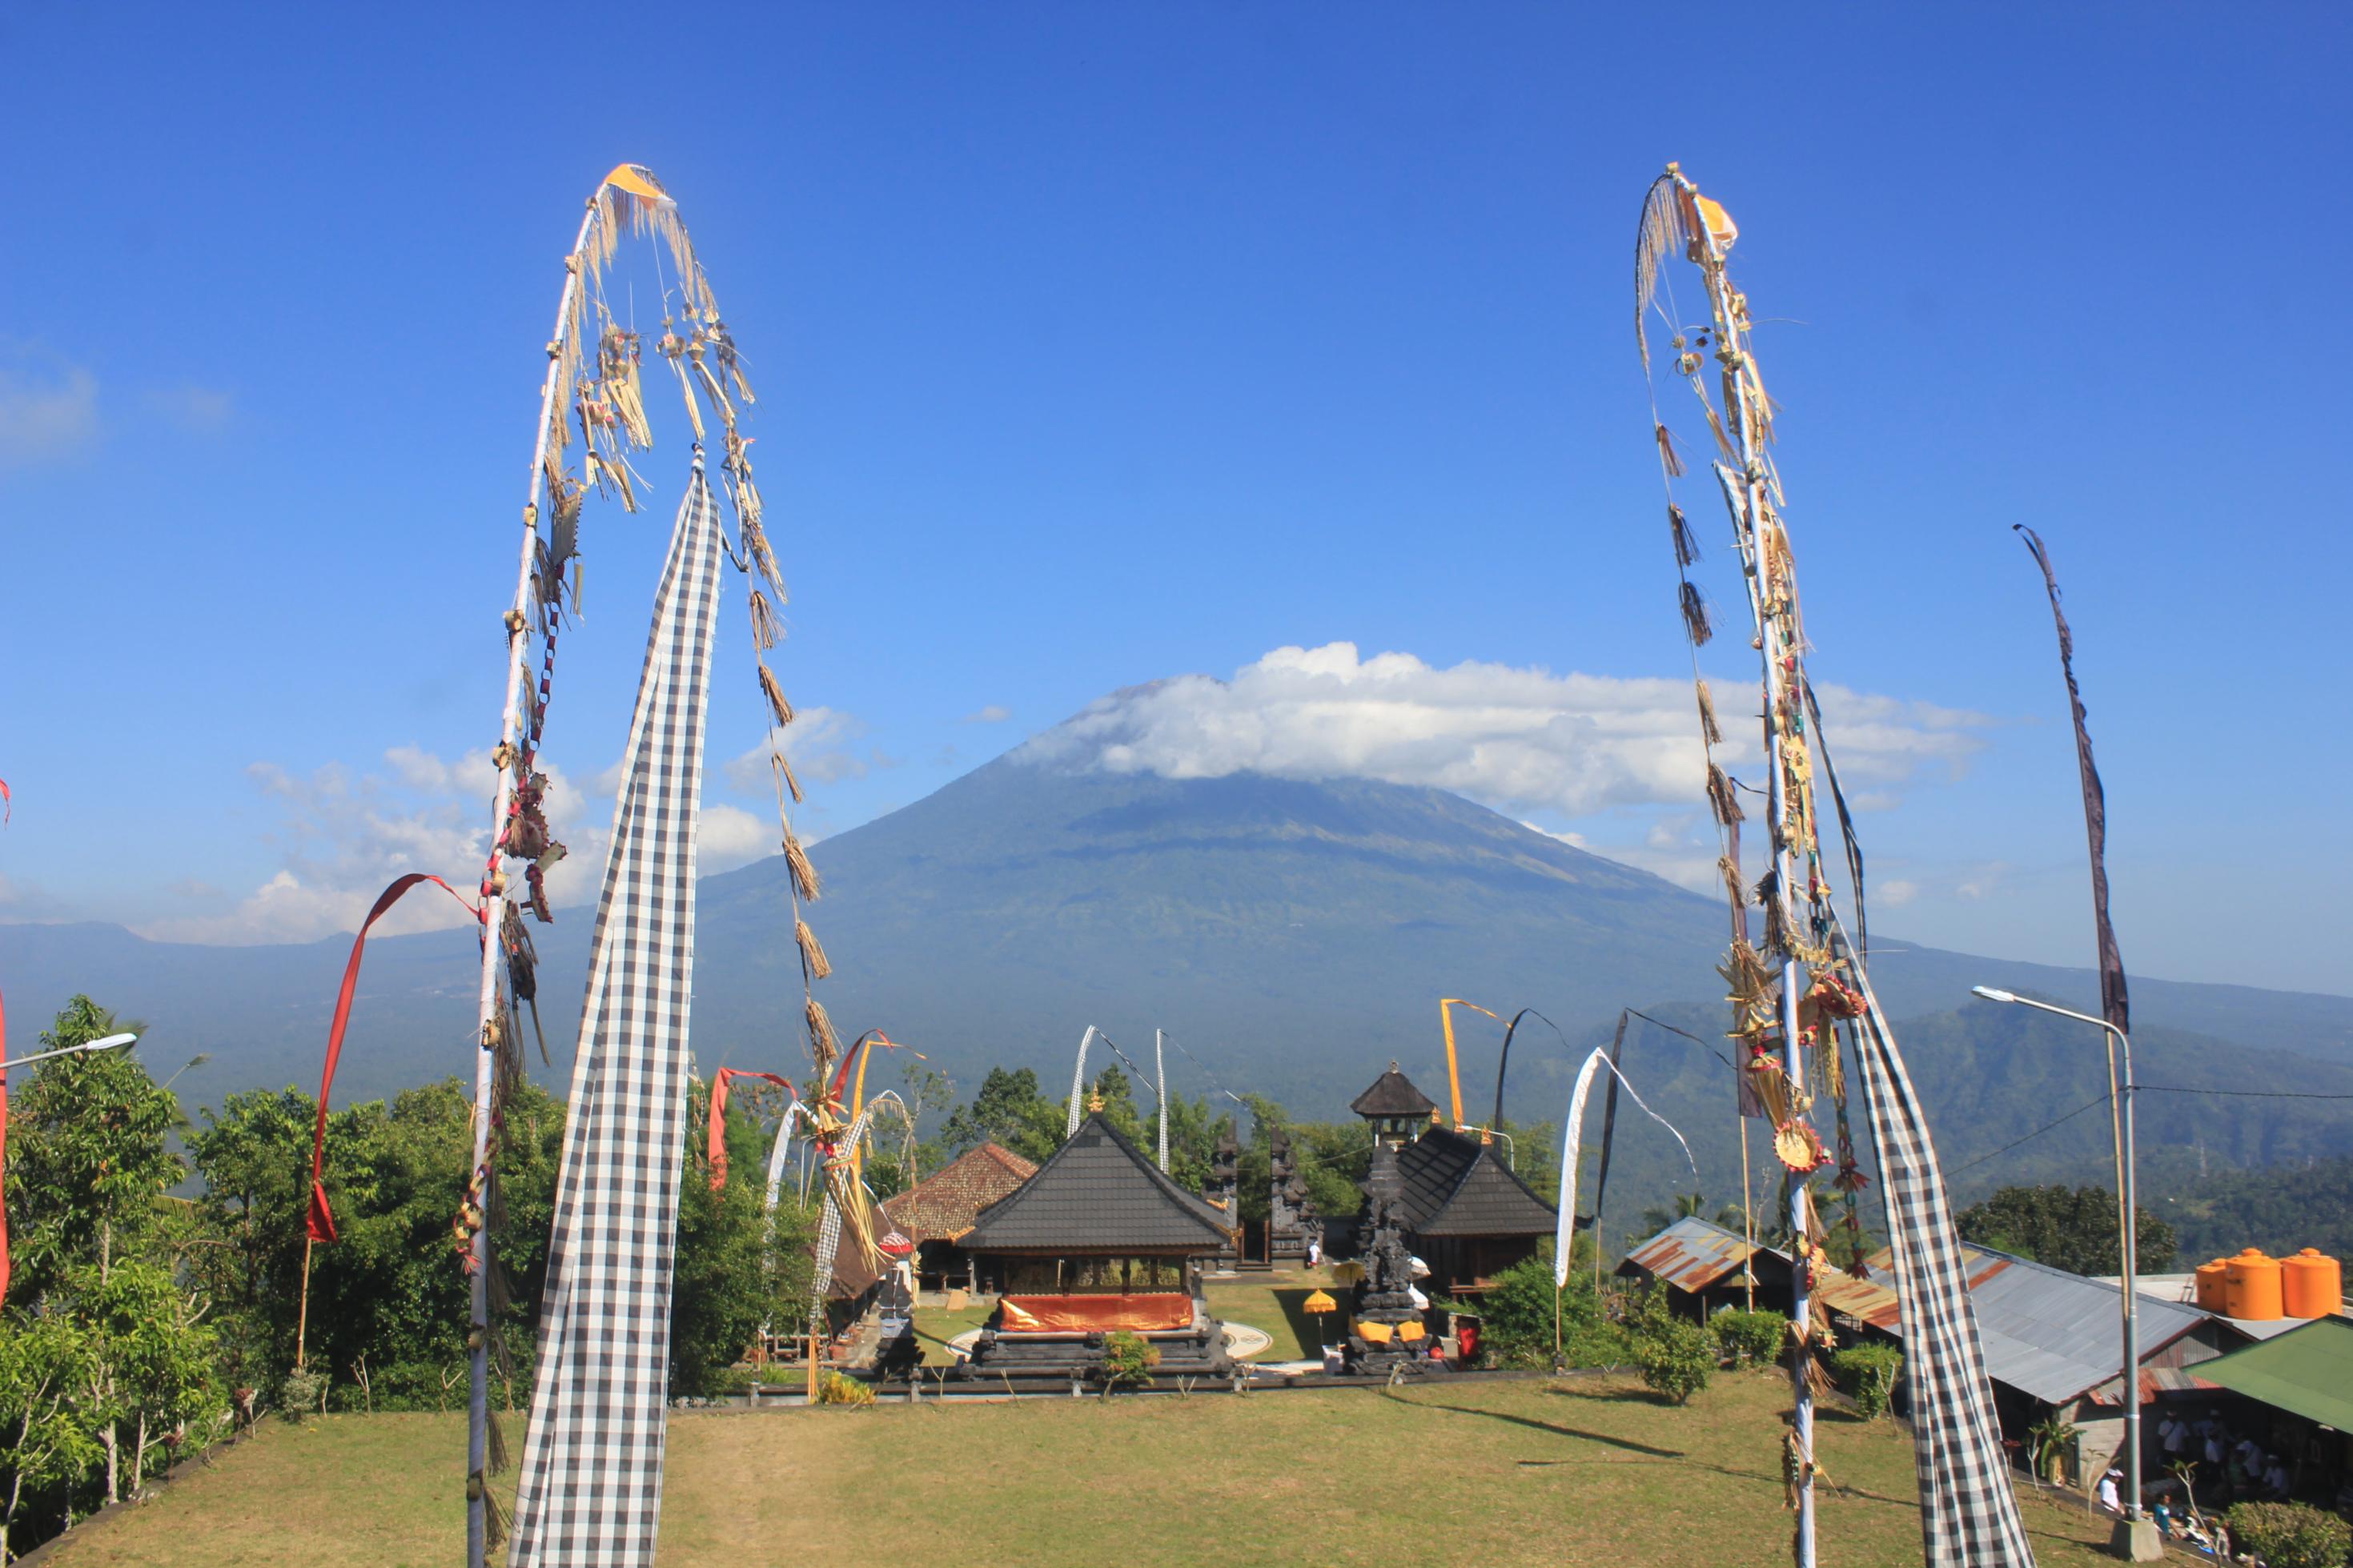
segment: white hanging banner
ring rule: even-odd
[[[1555,1278],[1556,1289],[1566,1286],[1576,1219],[1576,1205],[1581,1123],[1592,1082],[1600,1068],[1609,1068],[1640,1109],[1675,1137],[1697,1182],[1696,1165],[1687,1143],[1676,1129],[1647,1106],[1620,1068],[1609,1061],[1606,1049],[1596,1047],[1583,1065],[1576,1079],[1567,1117],[1556,1237]]]

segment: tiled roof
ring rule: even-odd
[[[1411,1227],[1416,1236],[1471,1237],[1545,1235],[1556,1229],[1556,1213],[1498,1159],[1491,1147],[1445,1128],[1433,1128],[1398,1152],[1404,1201]]]
[[[1363,1117],[1426,1117],[1436,1109],[1436,1105],[1403,1075],[1393,1061],[1386,1072],[1351,1103],[1350,1111]]]
[[[1098,1114],[1090,1116],[1052,1157],[1011,1194],[984,1207],[959,1243],[970,1251],[1046,1251],[1070,1253],[1117,1253],[1124,1249],[1217,1251],[1230,1239],[1221,1212],[1180,1187]]]
[[[980,1209],[1009,1194],[1039,1170],[1032,1163],[994,1142],[986,1142],[969,1151],[912,1189],[884,1201],[883,1211],[899,1229],[913,1240],[957,1240],[973,1228]]]

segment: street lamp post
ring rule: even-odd
[[[2163,1555],[2152,1524],[2143,1511],[2137,1294],[2137,1168],[2133,1101],[2134,1080],[2128,1034],[2105,1019],[1997,988],[1973,985],[1973,994],[1991,1002],[2023,1005],[2097,1026],[2106,1031],[2122,1055],[2121,1082],[2111,1053],[2110,1093],[2120,1108],[2116,1121],[2119,1170],[2123,1359],[2119,1396],[2124,1413],[2126,1475],[2125,1515],[2111,1546],[2128,1561],[2155,1561]]]
[[[82,1044],[57,1048],[0,1064],[0,1071],[11,1070],[44,1060],[70,1055],[101,1051],[135,1044],[139,1037],[132,1033],[120,1033]]]

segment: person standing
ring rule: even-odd
[[[2112,1467],[2105,1473],[2099,1483],[2096,1491],[2096,1500],[2099,1507],[2111,1513],[2121,1515],[2123,1510],[2119,1489],[2122,1470]]]

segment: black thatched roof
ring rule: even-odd
[[[1464,1237],[1545,1236],[1555,1231],[1556,1213],[1499,1159],[1492,1147],[1445,1128],[1433,1128],[1398,1154],[1409,1226],[1416,1236]]]
[[[1392,1061],[1388,1070],[1351,1103],[1352,1113],[1365,1117],[1427,1117],[1437,1107],[1398,1069],[1397,1062]]]
[[[1180,1187],[1098,1114],[1090,1116],[1053,1156],[1015,1192],[979,1210],[975,1226],[959,1242],[967,1252],[1014,1251],[1115,1255],[1129,1251],[1217,1252],[1229,1238],[1221,1213]]]

